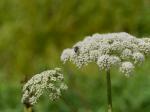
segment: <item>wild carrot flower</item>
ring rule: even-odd
[[[95,34],[91,36],[86,37],[84,40],[79,42],[72,47],[74,48],[65,49],[62,54],[61,56],[61,60],[65,62],[69,60],[70,61],[71,61],[79,67],[79,68],[91,62],[95,62],[99,67],[100,70],[106,70],[107,88],[108,108],[108,112],[112,112],[112,107],[111,88],[111,84],[110,71],[112,67],[117,67],[125,76],[129,77],[132,72],[134,69],[136,64],[140,64],[145,60],[145,56],[150,54],[150,39],[148,38],[139,39],[127,33],[122,32],[120,33],[100,34]]]
[[[134,69],[136,64],[139,64],[143,62],[145,58],[145,54],[146,55],[150,54],[150,40],[149,38],[145,38],[141,39],[135,37],[127,33],[122,32],[120,33],[98,34],[95,34],[91,36],[86,37],[84,40],[77,43],[72,47],[74,48],[69,48],[64,50],[61,56],[61,60],[65,62],[64,63],[69,60],[70,61],[71,61],[79,67],[79,68],[85,65],[88,65],[88,63],[93,62],[97,63],[98,67],[99,65],[100,70],[105,70],[110,69],[115,66],[120,68],[120,71],[127,76],[129,76]]]
[[[67,89],[67,85],[64,82],[64,78],[60,68],[56,68],[53,70],[48,70],[43,72],[39,74],[34,75],[23,87],[22,103],[26,105],[26,104],[30,104],[31,105],[35,104],[42,94],[46,92],[49,94],[49,99],[52,100],[58,99],[61,95],[61,91]]]

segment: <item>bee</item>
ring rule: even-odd
[[[79,47],[77,46],[74,47],[74,52],[78,54],[79,52]]]

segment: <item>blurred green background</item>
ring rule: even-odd
[[[70,63],[63,65],[60,61],[60,57],[62,50],[69,47],[86,36],[95,33],[122,32],[121,31],[127,32],[138,37],[150,36],[150,0],[0,0],[0,112],[23,112],[23,106],[20,102],[21,96],[21,88],[22,84],[20,83],[26,75],[30,77],[35,74],[47,69],[51,69],[55,67],[62,67],[65,75],[66,81],[69,87],[68,91],[65,92],[60,100],[55,102],[50,102],[46,95],[41,98],[39,103],[34,107],[36,112],[105,112],[107,106],[105,73],[99,72],[98,67],[94,64],[87,66],[80,70]],[[112,83],[113,105],[114,112],[150,112],[150,58],[141,67],[137,67],[133,77],[127,78],[115,70],[111,71],[112,75]]]

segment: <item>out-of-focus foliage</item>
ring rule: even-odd
[[[150,0],[29,0],[1,0],[0,3],[0,82],[0,112],[20,112],[24,109],[20,102],[21,90],[21,86],[20,82],[24,77],[26,75],[38,73],[44,70],[53,68],[57,66],[63,66],[59,59],[61,52],[64,48],[69,47],[86,36],[98,32],[98,33],[117,32],[124,31],[139,37],[150,35]],[[96,65],[89,66],[81,70],[79,70],[73,65],[68,64],[63,67],[68,85],[70,86],[68,90],[59,102],[49,103],[47,99],[43,97],[40,102],[35,108],[37,112],[47,112],[51,111],[58,112],[104,112],[106,108],[106,87],[105,76],[103,73],[99,73]],[[150,108],[150,74],[149,76],[150,59],[140,68],[138,68],[133,77],[129,79],[122,77],[113,70],[112,77],[113,103],[115,112],[149,112]]]

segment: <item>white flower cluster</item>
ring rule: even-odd
[[[150,39],[148,38],[144,38],[140,39],[133,36],[129,34],[124,32],[120,32],[120,33],[99,34],[95,34],[91,36],[86,37],[84,40],[79,42],[72,47],[74,48],[65,49],[62,54],[61,56],[61,60],[65,62],[69,60],[70,61],[71,61],[79,67],[79,68],[83,66],[84,65],[86,65],[91,62],[96,62],[100,69],[103,70],[111,69],[114,65],[120,68],[120,71],[126,75],[128,75],[133,71],[135,64],[139,64],[143,62],[145,58],[145,55],[149,55],[150,53]]]
[[[129,78],[129,74],[133,71],[134,67],[132,63],[130,62],[123,62],[121,65],[120,70],[126,75],[124,76],[128,76]]]
[[[56,68],[53,70],[48,70],[43,72],[39,74],[37,74],[34,76],[24,85],[23,90],[22,103],[27,104],[28,104],[32,105],[36,103],[39,98],[44,92],[48,92],[50,100],[54,100],[59,98],[61,96],[61,92],[62,90],[66,90],[67,89],[67,85],[64,82],[64,78],[62,73],[61,75],[61,70],[60,68]]]

